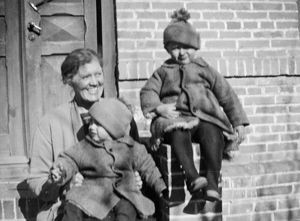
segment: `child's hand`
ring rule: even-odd
[[[245,139],[246,134],[245,127],[242,125],[236,127],[235,126],[234,131],[237,135],[238,141],[237,139],[238,144],[241,144]]]
[[[169,104],[163,104],[157,107],[156,109],[156,113],[166,118],[171,119],[177,118],[179,116],[179,112],[177,111],[176,110],[176,103],[171,103]]]
[[[51,177],[53,182],[59,185],[61,185],[65,176],[66,173],[62,165],[60,164],[56,165],[51,169]]]

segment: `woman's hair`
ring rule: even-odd
[[[81,66],[87,63],[91,62],[91,60],[96,58],[99,62],[100,63],[97,53],[91,49],[84,48],[80,48],[73,51],[69,54],[67,56],[63,62],[61,66],[61,70],[62,80],[64,84],[66,84],[68,79],[69,79],[75,75],[80,67]]]

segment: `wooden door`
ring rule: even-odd
[[[26,155],[26,146],[24,118],[24,108],[23,104],[24,100],[23,93],[22,56],[21,52],[22,44],[21,24],[20,0],[0,0],[0,78],[0,164],[7,162],[14,158]]]

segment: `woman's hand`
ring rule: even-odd
[[[81,186],[82,184],[84,179],[81,173],[77,172],[72,178],[72,179],[69,184],[69,189],[70,189],[74,186]]]
[[[171,103],[169,104],[165,104],[159,105],[156,109],[156,113],[159,115],[164,117],[168,119],[173,119],[178,117],[180,112],[176,111],[176,103]]]
[[[236,127],[235,126],[234,131],[237,135],[238,141],[237,139],[238,144],[241,144],[245,139],[246,135],[246,131],[244,126],[242,125]]]
[[[62,185],[63,181],[63,180],[65,177],[66,173],[62,165],[63,164],[60,164],[56,165],[52,168],[50,172],[51,174],[51,178],[53,182],[54,183],[58,185]]]
[[[142,188],[143,182],[141,178],[141,177],[137,171],[135,171],[135,179],[137,188],[140,189]]]

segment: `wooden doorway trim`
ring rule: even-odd
[[[118,93],[117,90],[117,82],[118,78],[117,73],[117,48],[116,33],[116,29],[115,12],[116,14],[115,5],[115,0],[101,0],[101,22],[102,42],[103,66],[104,76],[105,74],[104,85],[104,93],[105,97],[116,97]],[[98,27],[99,29],[99,24]]]

